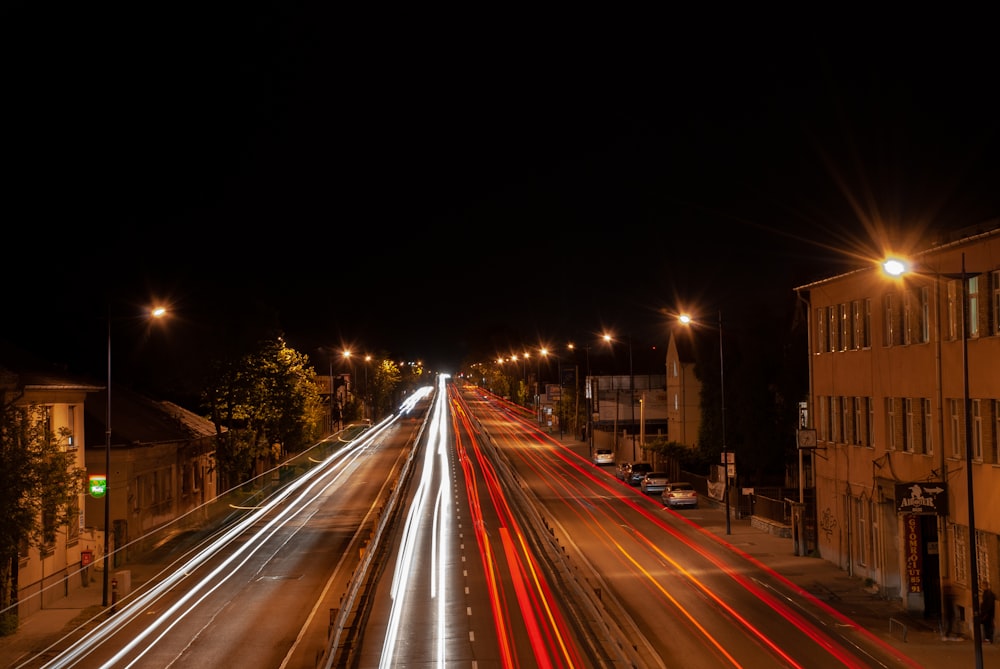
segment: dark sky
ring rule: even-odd
[[[649,343],[665,344],[664,310],[692,302],[708,312],[762,300],[789,301],[797,285],[859,265],[889,243],[902,246],[999,216],[995,55],[989,40],[943,34],[936,24],[891,31],[872,22],[849,31],[812,25],[793,32],[784,23],[757,30],[733,16],[728,27],[693,19],[632,16],[621,24],[600,15],[587,27],[560,17],[414,13],[302,8],[283,2],[278,9],[138,10],[65,16],[57,23],[16,6],[4,10],[5,88],[4,336],[86,359],[104,334],[103,315],[154,295],[171,299],[191,342],[202,332],[224,333],[236,318],[276,323],[294,346],[315,357],[318,345],[384,351],[447,369],[506,340],[513,347],[591,340],[605,329]]]

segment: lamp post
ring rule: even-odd
[[[976,527],[974,507],[974,494],[972,464],[974,456],[972,433],[972,416],[969,383],[968,346],[969,315],[968,311],[969,291],[969,279],[979,276],[980,272],[967,272],[965,262],[965,254],[961,253],[961,273],[933,273],[935,279],[945,278],[961,281],[961,306],[960,310],[962,351],[965,448],[968,519],[969,531],[967,551],[969,555],[970,586],[975,663],[976,669],[983,669],[983,657],[979,584],[978,561],[976,543]],[[900,276],[909,271],[907,263],[896,259],[890,259],[883,264],[883,269],[892,276]],[[936,313],[935,317],[940,319],[940,313]]]
[[[364,357],[365,366],[364,367],[364,389],[362,395],[362,418],[366,419],[368,414],[367,407],[368,379],[368,364],[372,358],[371,354],[366,354]],[[345,361],[347,361],[350,366],[353,377],[354,366],[351,360],[353,353],[349,350],[344,350],[342,354]]]
[[[725,507],[726,535],[731,534],[730,487],[730,459],[727,447],[726,436],[725,403],[723,328],[722,313],[719,309],[718,318],[719,346],[721,420],[720,418],[722,448],[721,453],[724,472],[724,490],[723,494]],[[689,325],[694,322],[692,317],[687,314],[679,314],[678,319],[683,325]]]
[[[103,570],[102,597],[102,606],[107,607],[109,603],[110,549],[110,541],[111,529],[110,525],[111,453],[111,444],[112,428],[111,415],[112,325],[111,310],[109,305],[107,318],[106,385],[105,448],[105,478],[104,511]],[[156,319],[160,319],[167,315],[166,307],[155,307],[150,311],[149,316]]]
[[[632,460],[636,461],[637,454],[636,449],[635,420],[634,381],[633,365],[632,346],[632,339],[630,333],[627,339],[628,343],[629,359],[629,393],[631,412],[631,425],[633,453]],[[611,334],[604,334],[603,337],[606,342],[613,343],[614,340]]]
[[[586,355],[586,375],[587,381],[586,396],[586,407],[587,415],[586,419],[587,441],[593,452],[592,415],[592,386],[590,360],[590,345],[584,347]],[[572,349],[576,348],[574,344],[570,343],[568,348]]]

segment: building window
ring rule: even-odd
[[[913,303],[913,294],[909,291],[904,291],[902,299],[903,300],[902,309],[902,343],[908,345],[916,342],[916,322],[915,306]]]
[[[963,449],[961,448],[962,440],[961,428],[962,410],[962,400],[954,399],[948,399],[949,411],[950,434],[951,444],[951,452],[952,456],[958,458],[961,454]]]
[[[960,332],[959,328],[960,322],[960,286],[958,280],[951,280],[947,282],[946,313],[947,336],[949,340],[957,340],[960,336]]]
[[[972,424],[972,428],[973,456],[975,460],[983,461],[983,425],[980,399],[972,399],[970,402],[970,408]]]
[[[855,516],[857,520],[858,537],[856,557],[858,564],[863,566],[867,565],[868,545],[868,525],[866,517],[866,507],[865,500],[860,498],[854,498]]]
[[[853,397],[854,421],[854,439],[853,444],[860,445],[864,444],[863,427],[865,425],[864,414],[864,409],[863,398],[859,397]]]
[[[819,438],[825,441],[830,441],[830,436],[829,427],[827,422],[828,404],[825,397],[817,397],[817,403],[819,411],[818,420],[818,434]]]
[[[889,397],[885,398],[886,414],[886,446],[887,450],[896,450],[897,444],[897,402],[896,398]]]
[[[843,425],[842,430],[844,444],[857,444],[857,438],[856,433],[857,429],[856,416],[856,398],[850,397],[844,397],[841,401],[842,421]]]
[[[994,464],[1000,464],[1000,400],[991,400],[992,414],[992,432],[990,442],[991,445],[990,452],[991,457],[990,462]]]
[[[968,555],[968,528],[964,526],[953,525],[953,533],[954,559],[953,563],[956,582],[964,584],[968,583],[969,574],[968,569],[969,560]]]
[[[916,445],[918,432],[917,427],[919,416],[915,411],[913,398],[904,398],[905,420],[903,427],[903,441],[905,451],[912,453],[917,452]]]
[[[828,343],[826,337],[826,326],[825,309],[821,307],[816,309],[816,353],[821,353],[826,351],[828,347]]]
[[[875,418],[874,401],[872,397],[866,397],[865,402],[867,406],[867,418],[865,427],[864,444],[865,446],[870,448],[874,446],[874,422]]]
[[[862,346],[863,338],[863,327],[861,303],[856,300],[851,303],[851,322],[853,331],[852,336],[852,348],[857,349]]]
[[[827,308],[828,324],[828,331],[829,343],[828,350],[831,352],[836,352],[839,348],[838,336],[839,332],[837,321],[837,311],[835,306],[831,306]]]
[[[839,350],[845,351],[852,347],[850,341],[852,330],[850,326],[847,304],[838,304],[839,334]]]
[[[863,303],[863,315],[862,336],[863,348],[871,348],[871,298],[866,298]]]
[[[65,405],[67,409],[66,434],[66,450],[72,450],[76,448],[75,431],[75,424],[76,406],[72,404]]]
[[[979,277],[975,276],[967,279],[968,291],[968,309],[967,313],[968,319],[968,336],[971,338],[978,338],[980,334],[979,311],[980,300],[979,297]]]
[[[883,299],[883,346],[889,347],[894,344],[896,332],[894,326],[894,295],[890,293],[885,295]]]
[[[991,312],[989,316],[989,332],[994,335],[1000,335],[1000,270],[995,270],[990,273],[991,303]]]
[[[839,411],[839,398],[831,396],[829,399],[829,413],[831,429],[830,439],[835,443],[841,442]]]
[[[923,421],[921,433],[922,441],[922,449],[925,454],[933,454],[934,450],[933,437],[933,417],[932,404],[930,398],[921,399]]]
[[[928,287],[924,286],[919,289],[920,311],[920,343],[930,343],[930,314],[931,304],[930,291]]]

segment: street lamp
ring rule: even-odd
[[[721,427],[722,459],[724,470],[724,479],[725,485],[723,494],[725,507],[726,529],[726,535],[731,534],[730,504],[730,458],[727,448],[726,435],[724,376],[723,326],[721,309],[718,314],[719,352],[720,369]],[[678,320],[685,325],[689,325],[694,322],[691,316],[687,314],[680,314]]]
[[[961,273],[930,273],[938,281],[943,278],[961,281],[961,307],[960,312],[961,326],[965,447],[968,518],[969,532],[967,551],[969,555],[970,583],[975,661],[976,669],[983,669],[983,639],[980,624],[981,620],[978,563],[976,544],[976,533],[972,463],[974,455],[973,442],[971,429],[972,417],[969,385],[968,340],[969,316],[968,312],[969,290],[969,280],[980,275],[980,272],[967,272],[965,262],[965,254],[961,253]],[[889,275],[898,277],[910,271],[907,263],[898,259],[889,259],[883,265],[884,271]],[[935,318],[940,320],[939,305],[935,303]],[[940,346],[940,333],[937,340]]]
[[[110,547],[111,527],[110,529],[111,449],[112,424],[111,419],[111,389],[112,319],[109,305],[107,317],[107,356],[105,442],[105,477],[104,510],[103,573],[102,606],[107,607],[109,603]],[[149,318],[160,319],[166,316],[167,312],[165,306],[153,307],[149,313]]]
[[[368,416],[367,405],[368,383],[368,364],[372,358],[371,354],[366,354],[364,357],[365,366],[364,364],[364,389],[362,395],[362,418],[366,420]],[[354,367],[351,361],[352,352],[346,349],[343,353],[343,357],[350,364],[353,374]]]

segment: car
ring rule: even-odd
[[[599,448],[594,450],[593,460],[593,464],[598,465],[609,465],[614,463],[614,458],[613,451],[610,449]]]
[[[617,464],[616,469],[616,478],[622,481],[626,481],[628,476],[629,471],[632,463],[626,461],[622,461]]]
[[[666,472],[658,471],[654,471],[646,474],[640,482],[640,488],[643,493],[649,495],[660,493],[665,489],[669,483],[669,477]]]
[[[691,508],[697,508],[698,504],[698,496],[697,492],[691,484],[687,482],[674,482],[667,485],[661,493],[661,500],[666,507],[671,509],[684,507]]]
[[[648,473],[652,471],[652,464],[639,462],[631,464],[626,482],[633,487],[639,486],[644,476]]]

